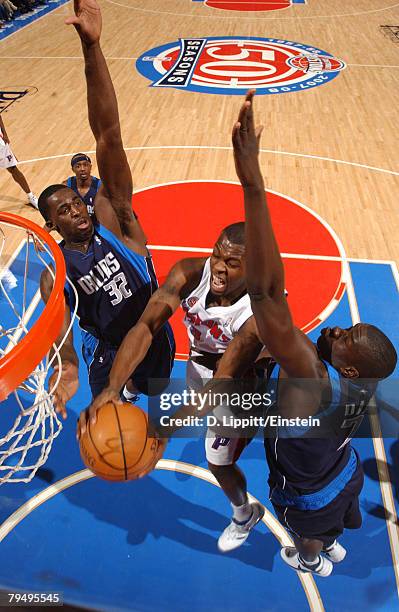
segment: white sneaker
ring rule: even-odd
[[[38,210],[38,201],[37,197],[33,194],[28,194],[28,203],[36,209]]]
[[[325,555],[328,559],[334,563],[338,563],[344,560],[346,556],[347,552],[345,548],[339,543],[336,540],[333,545],[329,548],[325,550],[324,548],[322,551],[323,555]]]
[[[331,573],[333,569],[333,565],[331,561],[319,554],[319,563],[315,568],[311,568],[301,562],[298,551],[293,547],[283,547],[280,552],[282,558],[285,563],[295,570],[305,573],[311,573],[323,577],[328,577]]]
[[[249,520],[243,524],[239,524],[233,520],[231,522],[218,539],[218,547],[221,552],[228,552],[241,546],[247,539],[252,528],[263,518],[265,511],[264,507],[260,504],[255,502],[250,504],[252,510],[252,514]]]
[[[129,391],[125,384],[125,386],[121,394],[121,398],[124,402],[131,403],[135,405],[139,401],[140,397],[140,394],[133,393]]]

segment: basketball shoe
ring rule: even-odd
[[[265,511],[264,507],[260,504],[255,502],[250,504],[252,508],[252,513],[249,519],[243,523],[238,522],[233,518],[231,522],[218,539],[218,547],[221,552],[228,552],[237,548],[243,544],[248,537],[250,532],[257,523],[263,518]]]
[[[38,198],[31,192],[27,194],[28,200],[28,204],[38,210]]]
[[[309,563],[304,561],[299,554],[295,547],[282,547],[280,553],[282,558],[285,563],[295,570],[305,573],[311,573],[323,577],[328,577],[331,573],[333,569],[333,565],[331,561],[322,555],[319,555],[314,563]]]
[[[322,553],[329,559],[334,563],[338,563],[344,560],[347,552],[345,548],[339,543],[335,540],[333,544],[329,547],[323,548]]]
[[[121,394],[121,399],[125,402],[131,403],[135,405],[140,398],[140,394],[133,393],[129,391],[125,385]]]

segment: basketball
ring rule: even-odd
[[[86,430],[80,439],[80,451],[83,462],[96,476],[106,480],[119,481],[134,480],[141,474],[152,470],[160,456],[160,440],[148,436],[148,418],[146,413],[138,407],[129,403],[115,405],[110,402],[102,406],[97,413],[97,420],[94,424],[88,421]]]

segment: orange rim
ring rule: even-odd
[[[64,287],[66,276],[66,268],[63,254],[55,240],[44,230],[34,222],[11,213],[0,212],[0,221],[12,225],[31,231],[39,237],[50,248],[55,264],[55,274],[54,285],[48,301],[42,314],[29,331],[18,343],[13,349],[0,359],[0,401],[2,401],[27,378],[47,353],[57,338],[64,319],[65,310]]]

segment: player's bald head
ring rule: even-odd
[[[245,222],[241,221],[229,225],[224,228],[221,233],[221,237],[223,236],[227,238],[230,243],[244,247],[245,243]]]
[[[44,189],[40,195],[38,201],[38,207],[39,211],[46,222],[50,220],[50,208],[48,200],[55,193],[61,190],[66,188],[66,186],[62,184],[53,184]]]

